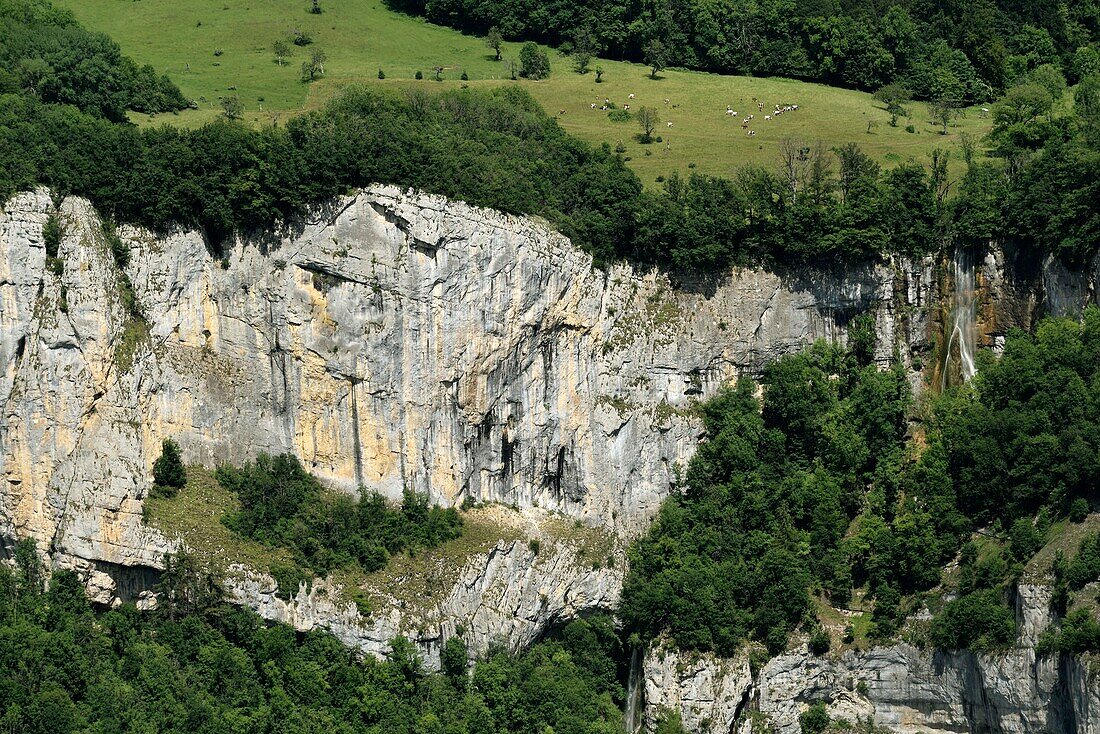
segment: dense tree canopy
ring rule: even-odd
[[[387,661],[362,660],[330,634],[317,631],[301,635],[286,625],[267,625],[252,611],[218,603],[216,594],[178,614],[174,607],[141,614],[130,605],[104,612],[91,609],[77,575],[57,571],[45,589],[31,560],[18,573],[0,565],[0,729],[25,734],[101,733],[106,734],[231,734],[236,732],[294,734],[351,734],[355,732],[485,734],[619,734],[623,729],[620,710],[622,691],[614,661],[620,653],[609,619],[576,620],[519,657],[496,649],[469,670],[465,648],[457,637],[447,643],[454,653],[449,675],[426,672],[413,645],[402,637],[394,640]],[[161,599],[175,598],[178,588],[197,586],[184,573],[161,585]]]
[[[920,0],[832,2],[801,2],[797,0],[759,0],[749,3],[732,0],[508,0],[388,0],[390,7],[427,17],[434,22],[484,34],[493,26],[506,37],[539,40],[570,49],[577,35],[589,36],[611,56],[649,63],[648,51],[656,43],[662,47],[663,64],[731,74],[774,75],[811,79],[831,84],[872,89],[897,81],[923,99],[987,99],[1043,63],[1053,63],[1075,74],[1088,70],[1100,27],[1100,13],[1093,3],[1025,3],[1008,0],[970,0],[948,3]]]
[[[240,510],[222,519],[225,525],[246,537],[291,550],[297,563],[311,575],[325,576],[334,569],[356,564],[368,573],[382,568],[390,555],[403,551],[433,547],[459,536],[462,523],[455,509],[431,506],[426,496],[407,492],[399,509],[391,508],[379,494],[365,493],[357,499],[343,493],[324,490],[316,479],[305,471],[296,457],[290,454],[271,457],[261,454],[256,460],[238,468],[223,466],[216,471],[216,480],[240,499]],[[282,591],[293,593],[297,586],[294,582],[293,587]]]
[[[856,347],[846,353],[820,344],[805,354],[785,357],[763,372],[763,402],[747,379],[702,406],[707,438],[687,468],[683,490],[667,500],[650,532],[634,546],[620,613],[628,629],[647,639],[665,630],[681,647],[731,653],[745,637],[754,637],[775,651],[785,646],[788,632],[811,616],[809,591],[820,588],[835,605],[845,606],[854,588],[865,588],[875,599],[873,635],[890,636],[912,607],[915,594],[940,585],[942,566],[959,556],[961,598],[947,605],[933,625],[930,642],[941,647],[996,647],[1014,637],[1013,614],[1004,604],[1001,588],[1043,544],[1052,517],[1066,516],[1095,495],[1100,468],[1100,311],[1090,306],[1082,321],[1045,319],[1034,336],[1014,331],[998,359],[984,352],[973,384],[938,398],[923,423],[923,450],[906,439],[909,399],[903,372],[866,366]],[[1090,538],[1063,574],[1077,587],[1100,574],[1096,541]],[[982,552],[970,535],[984,527]]]
[[[127,110],[151,113],[181,110],[188,104],[176,86],[149,66],[138,67],[131,59],[122,55],[118,46],[105,35],[88,32],[76,23],[71,13],[53,7],[45,0],[0,0],[0,94],[21,91],[49,103],[72,104],[85,111],[116,121],[124,121]]]

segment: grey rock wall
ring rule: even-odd
[[[705,288],[677,291],[663,274],[617,266],[601,272],[563,237],[535,222],[428,195],[378,185],[332,203],[284,230],[212,255],[199,233],[180,231],[160,237],[131,227],[120,231],[131,258],[124,274],[115,265],[94,210],[84,200],[66,199],[59,209],[65,232],[56,262],[47,262],[41,230],[54,206],[44,190],[17,195],[0,209],[0,547],[31,536],[54,567],[81,570],[96,600],[138,599],[174,542],[142,524],[141,510],[162,438],[177,438],[191,464],[241,463],[261,452],[293,451],[320,479],[351,492],[361,486],[398,498],[405,488],[429,493],[436,503],[497,502],[531,513],[552,513],[629,539],[643,531],[700,438],[692,405],[724,384],[818,338],[845,341],[852,316],[874,313],[880,364],[900,356],[917,385],[929,363],[939,309],[939,271],[933,262],[901,262],[782,275],[736,268]],[[429,653],[462,622],[475,651],[497,637],[518,648],[581,610],[614,607],[622,574],[579,561],[567,547],[537,558],[514,539],[470,559],[426,606],[414,612],[392,603],[365,621],[320,584],[287,603],[273,596],[270,580],[241,570],[231,587],[236,599],[303,629],[322,624],[364,650],[377,652],[394,633],[413,634]],[[821,691],[904,727],[945,728],[984,719],[1013,732],[1054,720],[1013,702],[1063,688],[1075,722],[1095,720],[1097,708],[1088,670],[1022,657],[996,663],[979,658],[930,660],[911,649],[889,648],[826,664],[800,656],[778,658],[751,695],[787,732],[798,704]],[[995,252],[983,267],[983,332],[992,336],[1045,310],[1068,313],[1095,296],[1099,267],[1075,275],[1048,261],[1033,278],[1020,280]],[[737,718],[726,703],[730,691],[745,693],[743,665],[721,663],[725,674],[654,667],[652,700],[688,706],[697,725]],[[867,678],[869,701],[845,689],[853,677]],[[975,674],[994,696],[973,704]]]
[[[1018,638],[1010,650],[996,653],[925,651],[904,643],[817,657],[802,648],[772,658],[755,678],[749,675],[747,654],[733,659],[674,652],[660,645],[646,655],[646,722],[651,732],[663,707],[679,711],[688,731],[799,734],[799,715],[815,702],[825,702],[831,716],[855,724],[865,721],[901,734],[928,732],[965,732],[975,734],[1094,734],[1100,730],[1100,674],[1093,660],[1081,657],[1036,654],[1037,637],[1053,621],[1050,610],[1051,589],[1044,584],[1025,584],[1016,588]]]

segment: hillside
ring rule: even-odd
[[[482,39],[388,10],[381,1],[324,3],[324,13],[314,16],[300,0],[270,0],[247,3],[200,0],[183,4],[169,0],[100,0],[94,3],[60,0],[57,5],[70,8],[85,26],[111,35],[129,55],[168,74],[200,108],[171,119],[174,124],[197,124],[220,116],[220,98],[236,94],[243,101],[245,118],[258,125],[270,125],[276,115],[281,121],[303,109],[315,109],[347,85],[410,86],[418,70],[425,78],[416,85],[431,90],[461,86],[460,75],[467,72],[470,87],[518,84],[527,89],[568,132],[595,143],[623,144],[629,164],[649,187],[673,171],[729,176],[743,164],[775,164],[783,138],[794,138],[831,147],[854,141],[876,160],[895,164],[912,158],[925,163],[932,149],[956,147],[962,133],[978,139],[990,130],[991,121],[976,104],[942,136],[930,122],[923,102],[910,105],[911,118],[891,128],[886,110],[867,93],[780,78],[737,77],[668,69],[653,81],[646,66],[604,59],[591,62],[604,68],[603,83],[595,84],[595,73],[576,74],[569,59],[549,49],[552,73],[544,80],[510,82],[508,61],[517,58],[520,43],[505,43],[499,63]],[[642,146],[634,138],[640,132],[636,121],[612,122],[601,108],[605,99],[636,110],[644,105],[658,109],[660,143]],[[271,47],[296,29],[309,33],[314,43],[304,47],[290,46],[293,52],[284,66],[277,64]],[[300,80],[300,65],[317,48],[327,55],[324,78],[307,85]],[[761,118],[776,105],[798,104],[800,111],[766,122]],[[750,138],[739,122],[750,112],[757,116],[749,127],[758,133]],[[435,66],[443,67],[442,82],[431,82]],[[736,119],[725,114],[727,104],[740,114]],[[387,75],[383,82],[376,77],[379,68]]]
[[[620,3],[616,0],[298,0],[69,2],[93,31],[48,0],[0,0],[0,732],[35,734],[847,734],[1100,734],[1100,48],[1090,47],[1100,12],[1076,7],[1038,19],[1011,0],[831,4],[781,0]],[[600,12],[599,39],[648,67],[591,58],[587,75],[530,38],[594,49],[582,9]],[[880,90],[898,126],[865,93],[795,81],[667,71],[670,58],[694,68],[792,75],[870,90],[887,81],[921,86]],[[425,24],[414,15],[477,30],[510,17],[501,63],[480,38]],[[901,109],[914,94],[940,108],[943,136]],[[713,31],[766,13],[768,26],[715,42]],[[982,100],[991,108],[951,122],[961,102]],[[524,79],[499,78],[518,55]]]

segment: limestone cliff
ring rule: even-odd
[[[303,629],[321,624],[364,650],[379,651],[395,633],[413,634],[428,652],[461,624],[476,651],[497,637],[517,648],[536,639],[550,625],[587,609],[615,607],[621,582],[621,554],[613,568],[578,558],[576,545],[558,542],[539,554],[531,544],[549,517],[604,530],[621,541],[642,532],[699,440],[693,403],[734,378],[819,338],[845,340],[850,318],[867,311],[875,316],[880,364],[899,356],[917,384],[930,363],[943,284],[936,262],[900,262],[783,274],[739,268],[709,283],[675,289],[666,275],[619,266],[601,272],[563,237],[537,222],[380,185],[331,203],[281,231],[232,243],[216,254],[196,231],[155,235],[132,227],[119,230],[129,263],[120,271],[94,209],[78,198],[55,204],[44,190],[17,195],[0,210],[0,549],[31,536],[55,567],[81,570],[99,602],[136,597],[149,586],[163,555],[176,542],[142,524],[142,506],[162,437],[175,437],[190,464],[240,463],[262,452],[292,451],[322,480],[351,492],[362,486],[397,498],[405,488],[426,492],[438,503],[486,502],[515,507],[529,528],[494,541],[439,580],[426,603],[413,610],[386,598],[365,619],[323,583],[286,602],[275,597],[270,579],[242,568],[231,578],[236,599]],[[1046,262],[1024,279],[995,252],[982,268],[982,334],[991,345],[1008,325],[1026,324],[1043,310],[1067,311],[1094,297],[1100,262],[1083,277]],[[813,660],[786,659],[755,691],[762,711],[786,680],[839,680],[880,670],[891,681],[899,665],[916,678],[920,653],[899,648],[869,653],[821,672]],[[678,689],[681,672],[655,675],[652,701],[703,701],[696,722],[719,721],[728,707]],[[65,230],[55,258],[47,258],[42,229],[55,210]],[[735,664],[725,690],[745,692],[744,665]],[[930,661],[932,669],[974,666],[974,662]],[[1087,674],[1070,668],[1057,682]]]
[[[57,259],[47,265],[41,229],[54,205],[43,190],[9,200],[0,219],[0,397],[5,409],[0,429],[0,529],[5,540],[31,534],[58,565],[153,567],[166,546],[139,523],[141,503],[161,438],[175,436],[190,463],[242,462],[260,452],[294,451],[319,478],[350,491],[361,485],[397,498],[405,487],[428,493],[435,502],[490,501],[557,512],[629,537],[643,530],[699,438],[691,404],[728,381],[816,338],[843,339],[848,318],[865,311],[875,312],[884,363],[897,351],[908,362],[927,349],[927,305],[933,297],[931,271],[899,263],[785,277],[757,270],[734,270],[709,294],[673,290],[665,276],[621,266],[602,272],[564,238],[538,223],[426,195],[376,187],[336,202],[282,233],[234,244],[221,256],[213,255],[199,233],[182,231],[159,237],[132,228],[120,231],[131,258],[124,274],[114,264],[95,212],[82,200],[68,199],[59,206],[64,232]]]

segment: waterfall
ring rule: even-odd
[[[624,718],[624,727],[626,734],[636,734],[642,729],[644,708],[642,699],[644,690],[644,672],[643,668],[644,656],[643,646],[637,646],[632,650],[625,705]]]
[[[953,293],[950,312],[945,328],[947,339],[943,354],[943,362],[941,372],[941,392],[948,386],[950,376],[958,376],[960,382],[968,381],[975,373],[975,354],[977,346],[977,301],[975,283],[975,269],[972,252],[965,248],[957,248],[952,257],[951,270],[953,281]],[[951,369],[957,364],[957,371]]]

